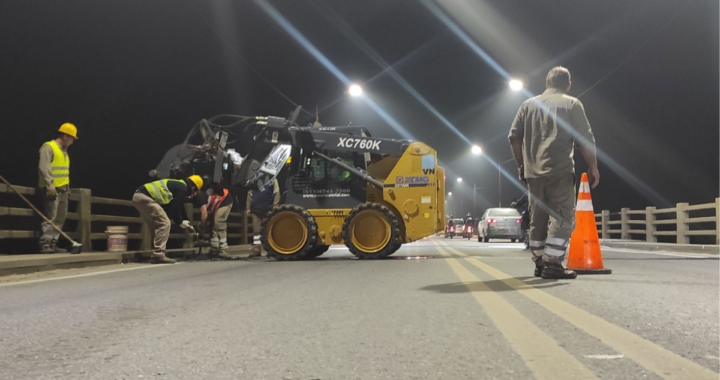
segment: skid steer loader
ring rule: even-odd
[[[435,234],[445,228],[444,211],[445,178],[444,169],[438,166],[436,151],[422,142],[371,137],[365,127],[301,127],[295,124],[300,107],[287,119],[279,117],[235,117],[229,125],[218,125],[219,117],[199,122],[182,145],[172,148],[151,175],[161,178],[183,178],[190,174],[199,174],[211,183],[219,183],[230,188],[260,190],[283,170],[287,170],[285,182],[281,184],[283,204],[275,208],[263,219],[260,233],[263,247],[276,260],[297,260],[321,256],[330,246],[343,244],[359,259],[380,259],[393,254],[404,244]],[[252,125],[244,127],[245,135],[234,134],[233,129],[248,121]],[[240,146],[244,141],[246,153],[242,158],[231,146]],[[230,135],[237,137],[236,141],[227,141]],[[192,144],[192,138],[202,140]]]

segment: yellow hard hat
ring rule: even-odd
[[[58,131],[59,132],[66,134],[73,137],[73,138],[78,139],[77,134],[77,129],[75,125],[71,123],[65,123],[60,126],[60,127]]]
[[[202,178],[200,176],[196,175],[192,175],[187,178],[194,183],[198,190],[198,191],[202,189],[204,182]]]

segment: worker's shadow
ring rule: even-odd
[[[443,294],[464,293],[475,292],[497,292],[514,291],[535,288],[540,289],[567,285],[570,283],[553,280],[547,280],[535,277],[527,276],[529,277],[516,277],[515,279],[523,281],[523,285],[516,287],[512,287],[499,280],[479,281],[462,283],[464,282],[459,282],[443,284],[431,285],[426,286],[420,289],[427,291],[431,291]]]

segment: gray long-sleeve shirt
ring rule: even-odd
[[[574,172],[574,163],[573,156],[575,143],[582,144],[594,148],[595,140],[590,124],[587,119],[582,103],[576,98],[567,95],[557,89],[550,88],[540,95],[525,101],[520,107],[510,130],[509,137],[511,141],[522,141],[523,145],[524,173],[526,178],[536,178],[564,172]]]

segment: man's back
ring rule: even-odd
[[[573,151],[575,139],[583,139],[594,144],[594,138],[582,104],[578,99],[567,95],[561,90],[550,88],[540,95],[525,101],[521,106],[511,128],[510,136],[523,136],[523,155],[526,178],[536,178],[564,172],[569,173],[574,170]]]

